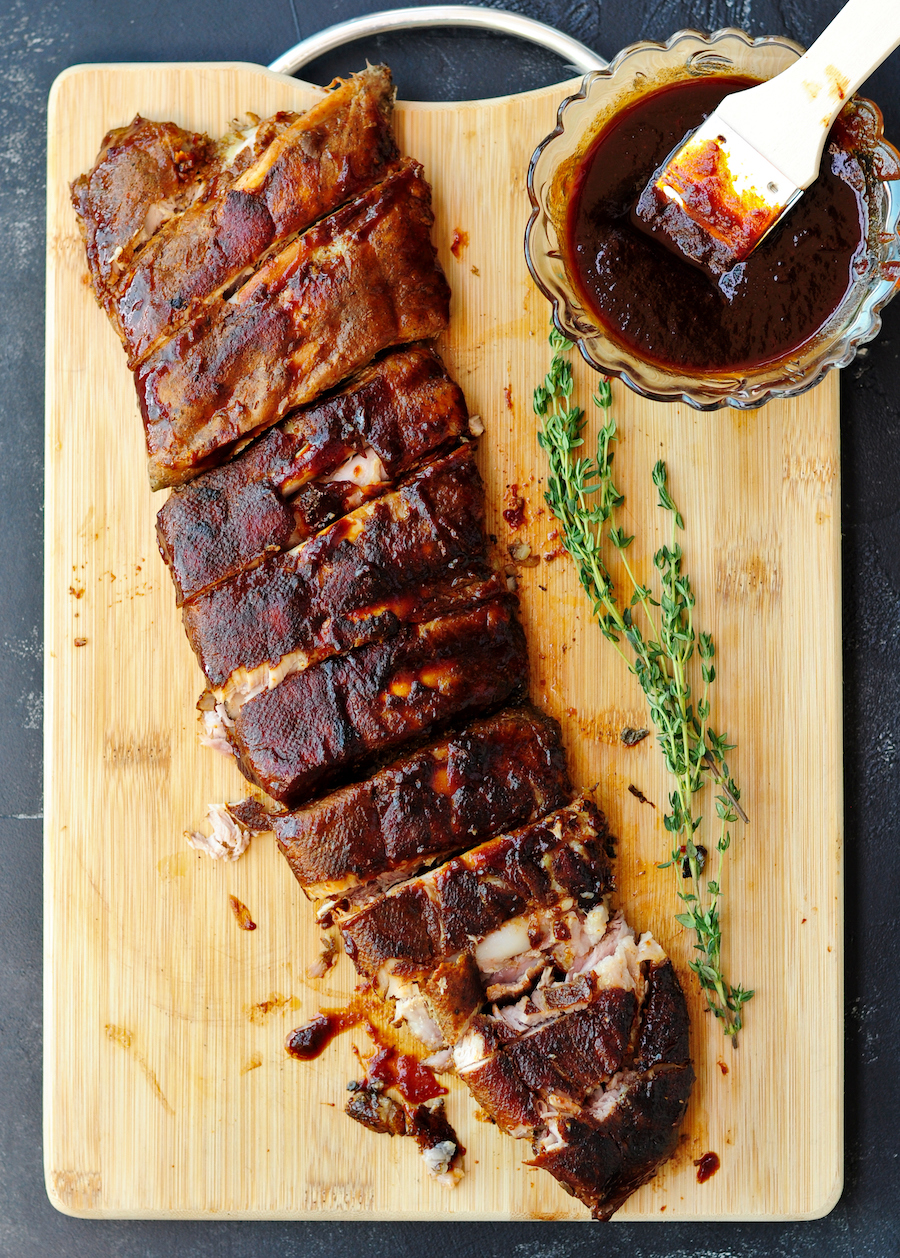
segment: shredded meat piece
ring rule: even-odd
[[[443,1098],[412,1106],[393,1099],[388,1091],[383,1090],[379,1085],[361,1081],[354,1089],[345,1111],[351,1118],[379,1134],[409,1136],[416,1140],[429,1175],[445,1187],[454,1188],[464,1176],[463,1166],[464,1148],[447,1118]]]
[[[209,804],[207,815],[212,831],[207,835],[197,830],[186,835],[189,846],[216,859],[238,860],[247,849],[254,834],[271,830],[272,816],[255,800],[250,799],[234,804]]]

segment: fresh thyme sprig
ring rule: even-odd
[[[613,518],[624,499],[613,484],[611,468],[616,430],[609,382],[602,379],[592,399],[602,415],[594,459],[584,455],[585,410],[571,404],[574,380],[570,361],[564,356],[573,346],[554,328],[549,336],[553,355],[545,381],[534,390],[534,410],[543,423],[537,438],[550,463],[545,500],[562,526],[563,538],[602,633],[615,647],[644,690],[667,768],[675,781],[664,823],[673,843],[669,859],[659,868],[675,867],[688,886],[677,893],[685,909],[675,919],[694,933],[696,957],[689,962],[711,1011],[723,1022],[725,1034],[734,1038],[741,1028],[743,1007],[754,993],[727,981],[722,969],[720,912],[724,857],[731,843],[733,825],[748,820],[739,802],[741,794],[725,759],[734,746],[710,728],[710,689],[715,678],[714,643],[710,634],[697,632],[692,618],[696,599],[682,566],[683,554],[676,535],[685,525],[668,488],[666,464],[659,460],[652,471],[660,507],[671,516],[671,539],[654,554],[659,593],[638,581],[626,554],[634,539]],[[719,792],[714,796],[718,826],[714,877],[706,871],[708,852],[699,832],[703,818],[695,809],[695,798],[709,775],[715,779]],[[631,588],[630,601],[621,607],[604,555],[604,542],[617,552]],[[698,660],[701,684],[699,696],[694,702],[691,677]]]

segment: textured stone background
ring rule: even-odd
[[[897,1063],[900,1052],[900,1012],[891,991],[898,948],[900,692],[900,299],[887,309],[883,333],[843,377],[844,711],[846,822],[846,1080],[847,1177],[844,1196],[828,1219],[796,1225],[635,1225],[606,1228],[543,1224],[476,1225],[328,1223],[162,1223],[78,1221],[55,1213],[44,1194],[41,1161],[41,591],[45,112],[49,87],[60,70],[82,62],[240,59],[266,64],[300,39],[334,22],[383,7],[391,0],[340,0],[313,5],[300,0],[125,0],[71,0],[34,6],[22,0],[0,0],[0,528],[0,1082],[0,1255],[10,1258],[206,1257],[243,1258],[447,1253],[518,1258],[558,1258],[624,1251],[631,1258],[782,1258],[811,1254],[827,1258],[900,1256],[900,1103]],[[486,35],[434,32],[352,46],[303,72],[319,83],[359,67],[365,58],[389,61],[405,99],[464,99],[536,88],[568,77],[557,58],[526,45]],[[640,38],[663,39],[680,27],[741,26],[753,34],[786,34],[807,45],[839,8],[833,0],[505,0],[505,6],[555,25],[609,56]],[[866,89],[884,110],[888,136],[900,138],[900,51]],[[796,981],[786,957],[784,981]]]

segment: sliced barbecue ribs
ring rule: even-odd
[[[449,291],[431,240],[431,192],[418,163],[400,156],[391,127],[393,91],[387,68],[371,67],[330,90],[309,112],[238,121],[222,140],[141,118],[106,135],[94,167],[71,186],[94,292],[123,343],[137,388],[153,488],[174,487],[157,518],[157,535],[190,641],[208,683],[200,702],[206,742],[233,754],[246,777],[285,807],[269,815],[254,803],[218,808],[225,835],[194,843],[234,858],[253,832],[268,826],[324,926],[337,925],[356,969],[460,1079],[504,1133],[530,1141],[535,1161],[604,1220],[672,1153],[693,1081],[685,1002],[671,963],[650,935],[636,935],[610,903],[613,877],[607,822],[589,797],[574,802],[558,725],[524,702],[528,659],[515,596],[489,562],[483,495],[464,398],[427,341],[448,326]],[[449,1184],[458,1179],[462,1150],[437,1108],[421,1107],[408,1121]],[[382,1095],[363,1087],[350,1105],[374,1130],[400,1130]]]
[[[494,576],[486,563],[483,490],[470,445],[428,465],[399,488],[351,512],[293,550],[266,560],[199,595],[183,607],[184,628],[211,687],[228,687],[228,693],[255,691],[267,684],[254,674],[295,671],[330,655],[391,634],[404,623],[435,619],[444,609],[440,603],[459,601],[454,591],[464,583],[485,585]]]
[[[392,763],[367,780],[347,786],[298,810],[272,817],[278,845],[305,893],[315,903],[317,919],[326,924],[378,895],[386,886],[412,876],[427,864],[481,842],[496,833],[535,819],[565,803],[572,794],[557,722],[533,708],[512,708],[475,722]]]
[[[671,963],[649,933],[637,939],[620,912],[611,912],[609,897],[613,882],[605,819],[589,799],[583,798],[513,832],[495,838],[428,872],[391,888],[342,921],[344,944],[359,973],[396,1004],[396,1011],[431,1050],[447,1049],[454,1069],[481,1106],[507,1135],[531,1140],[536,1165],[550,1172],[601,1220],[608,1219],[633,1190],[649,1179],[674,1150],[693,1081],[686,1004]]]
[[[156,517],[159,546],[175,583],[179,606],[212,586],[261,561],[266,555],[291,548],[369,499],[387,491],[410,470],[468,434],[467,412],[461,390],[451,381],[435,351],[422,345],[392,352],[359,374],[351,385],[335,395],[297,411],[233,459],[174,491]]]
[[[406,160],[379,184],[302,234],[266,261],[230,298],[212,298],[192,321],[150,353],[134,372],[145,429],[152,487],[156,488],[183,483],[222,458],[242,439],[265,430],[369,362],[374,355],[388,347],[438,335],[448,325],[449,291],[431,242],[431,192],[419,164]]]
[[[278,801],[294,803],[310,797],[326,786],[363,771],[410,742],[429,737],[452,723],[524,696],[527,668],[526,647],[514,597],[505,593],[474,608],[426,623],[405,627],[393,637],[329,659],[302,672],[293,673],[273,689],[244,703],[234,721],[233,736],[242,772]]]
[[[432,219],[430,188],[416,163],[399,157],[391,125],[393,89],[385,67],[371,67],[334,88],[306,115],[281,114],[256,125],[251,122],[220,141],[140,118],[106,136],[93,169],[72,183],[72,198],[84,240],[93,290],[122,340],[132,366],[145,427],[151,485],[156,488],[184,483],[228,456],[241,441],[266,429],[366,365],[375,354],[391,346],[432,337],[447,326],[449,291],[430,238]]]

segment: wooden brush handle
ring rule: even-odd
[[[799,188],[806,188],[816,179],[826,135],[845,102],[900,43],[900,0],[850,0],[822,34],[794,65],[762,85],[726,98],[717,111],[740,135],[769,159]]]

